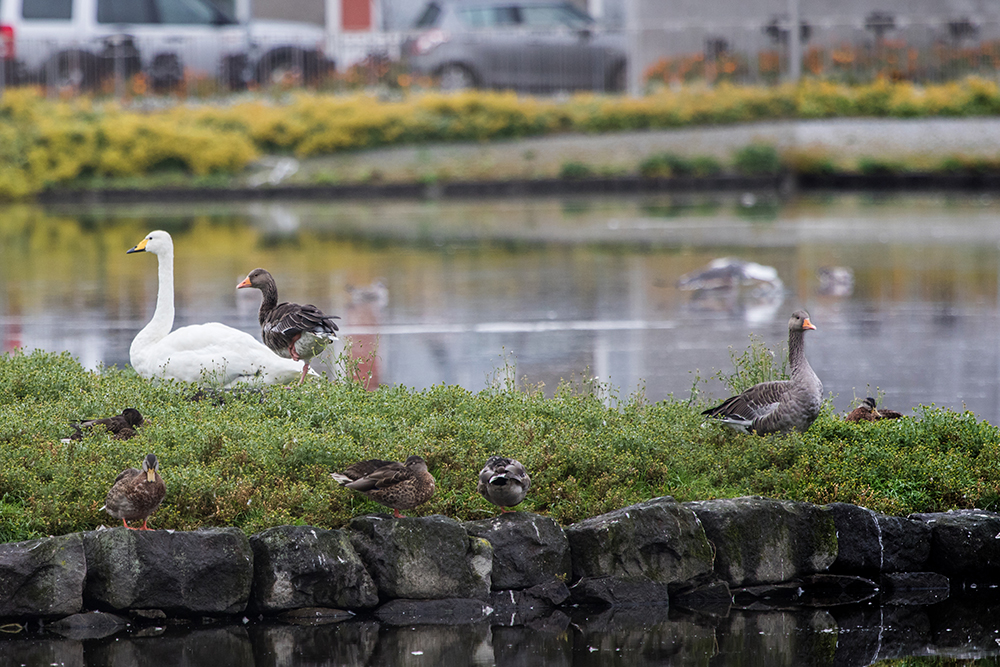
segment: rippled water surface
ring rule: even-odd
[[[176,204],[52,208],[8,207],[0,211],[0,333],[5,351],[18,347],[68,350],[88,366],[127,364],[130,340],[151,316],[156,296],[156,257],[124,253],[153,228],[170,231],[176,243],[177,325],[219,320],[257,335],[258,291],[235,289],[235,284],[258,265],[276,275],[281,299],[313,303],[343,317],[342,332],[362,354],[377,346],[375,382],[421,387],[454,382],[476,391],[513,365],[519,380],[553,389],[560,381],[596,376],[624,395],[642,389],[651,401],[671,394],[687,398],[693,385],[719,399],[725,391],[712,374],[731,370],[730,347],[743,352],[753,332],[774,349],[784,341],[789,313],[805,306],[819,330],[807,334],[807,354],[839,411],[848,409],[854,398],[883,393],[882,405],[905,411],[923,403],[970,410],[994,422],[1000,417],[998,314],[1000,199],[964,194],[799,196],[784,201],[764,192],[719,195],[434,201]],[[679,290],[678,278],[726,255],[776,268],[781,289]],[[842,266],[853,272],[853,286],[825,285],[817,270]],[[358,292],[381,281],[384,291]]]

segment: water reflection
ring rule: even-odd
[[[995,665],[999,655],[1000,619],[995,612],[998,600],[994,591],[986,596],[965,596],[927,607],[860,605],[805,610],[733,611],[723,617],[702,616],[655,607],[558,611],[525,624],[392,625],[361,618],[326,624],[292,624],[271,619],[225,624],[217,619],[162,620],[160,625],[136,625],[111,636],[89,639],[68,638],[34,627],[26,635],[0,639],[0,664],[93,666],[186,665],[193,667],[265,667],[449,665],[473,665],[507,667],[584,667],[690,665],[721,667],[863,666],[906,657],[908,665],[941,664],[933,659],[943,657]]]
[[[784,340],[788,311],[804,306],[820,329],[809,340],[809,359],[842,412],[849,409],[855,398],[885,392],[885,403],[906,413],[918,403],[970,409],[994,422],[1000,418],[1000,346],[997,342],[1000,249],[1000,202],[975,196],[912,195],[875,199],[861,195],[779,200],[758,192],[750,206],[742,195],[454,201],[156,205],[58,208],[6,207],[0,216],[0,339],[5,350],[21,347],[71,351],[87,366],[127,364],[130,340],[151,316],[156,290],[156,269],[150,259],[123,253],[152,228],[168,229],[176,244],[176,326],[214,320],[257,334],[257,296],[237,293],[233,285],[256,265],[270,269],[288,299],[313,303],[344,318],[342,333],[353,341],[352,353],[370,383],[423,387],[444,382],[481,390],[505,363],[515,362],[518,379],[553,390],[562,379],[596,374],[626,394],[643,385],[648,397],[687,396],[696,378],[730,370],[728,347],[743,350],[752,331],[774,347]],[[746,290],[694,293],[678,289],[677,280],[723,256],[774,268],[783,287],[762,297]],[[830,283],[833,269],[852,278],[849,288]],[[714,381],[698,385],[718,397],[725,391]]]

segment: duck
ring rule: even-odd
[[[300,384],[304,381],[311,359],[322,352],[329,344],[337,339],[338,326],[333,320],[340,317],[326,315],[317,307],[311,304],[304,305],[286,302],[278,303],[278,293],[274,277],[262,267],[252,271],[237,285],[237,289],[256,288],[262,292],[262,300],[258,315],[263,340],[266,346],[280,356],[297,361],[304,361]]]
[[[531,480],[524,466],[517,460],[495,455],[489,458],[479,474],[477,490],[485,499],[501,508],[501,512],[508,512],[506,508],[515,506],[523,501],[531,485]]]
[[[332,478],[342,486],[359,492],[379,503],[393,509],[393,513],[396,518],[404,518],[399,511],[412,509],[428,501],[435,493],[435,480],[428,470],[426,462],[422,457],[414,455],[409,457],[402,463],[374,459],[360,462],[350,466],[341,473],[331,473]]]
[[[127,408],[120,414],[105,418],[84,420],[71,424],[75,432],[66,440],[75,441],[83,439],[83,429],[99,426],[104,426],[107,432],[111,433],[113,438],[119,440],[127,440],[137,435],[136,429],[144,423],[143,416],[136,408]]]
[[[796,310],[788,320],[788,353],[791,379],[760,383],[735,396],[728,398],[718,406],[704,410],[702,414],[719,419],[735,429],[760,435],[793,431],[805,432],[816,419],[820,411],[822,400],[822,383],[811,367],[805,355],[804,331],[816,329],[805,310]]]
[[[140,376],[146,378],[174,379],[187,382],[214,381],[226,389],[242,383],[288,384],[300,378],[303,371],[303,363],[280,357],[250,334],[218,322],[185,326],[172,331],[174,316],[173,242],[169,233],[158,229],[151,232],[126,253],[150,252],[158,257],[158,289],[156,305],[152,319],[134,338],[130,347],[130,362]]]
[[[155,512],[162,502],[166,493],[165,483],[158,473],[159,463],[155,454],[150,453],[145,456],[140,469],[128,468],[120,473],[106,496],[105,505],[99,509],[105,511],[113,517],[121,519],[125,528],[132,530],[152,530],[147,526],[148,517]],[[129,527],[128,521],[136,521],[143,520],[142,528]]]
[[[905,416],[897,411],[884,409],[880,410],[876,408],[876,399],[873,397],[867,397],[861,401],[860,405],[853,410],[845,417],[845,421],[851,422],[872,421],[876,421],[884,419],[896,419]]]
[[[779,290],[784,287],[775,267],[768,266],[731,257],[721,257],[713,260],[703,269],[682,275],[677,282],[677,287],[682,290],[707,290],[732,289],[750,285],[765,287],[769,290]]]

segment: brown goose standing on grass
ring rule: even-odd
[[[371,499],[393,509],[394,517],[403,518],[399,510],[409,510],[427,501],[433,496],[435,489],[435,480],[428,470],[425,460],[419,456],[410,456],[403,464],[375,459],[356,463],[345,469],[343,473],[331,473],[332,477],[342,486],[360,492]]]
[[[860,405],[853,410],[845,417],[845,421],[851,422],[872,421],[876,421],[886,419],[896,419],[905,416],[901,413],[893,410],[880,410],[876,408],[876,399],[872,397],[867,397],[862,400]]]
[[[119,474],[107,495],[105,505],[100,509],[108,512],[113,517],[122,519],[125,527],[134,530],[127,522],[142,520],[144,525],[138,530],[150,530],[147,525],[148,517],[159,507],[165,496],[165,485],[158,473],[159,465],[156,455],[150,453],[144,458],[141,469],[128,468]]]
[[[83,440],[83,429],[99,426],[104,426],[114,439],[121,440],[126,440],[137,435],[136,429],[143,424],[144,420],[140,412],[133,408],[126,408],[121,414],[105,418],[84,420],[71,424],[75,431],[67,440]]]
[[[285,302],[279,304],[276,283],[269,272],[258,267],[236,286],[241,289],[251,287],[261,290],[263,296],[259,312],[259,318],[264,344],[281,357],[305,361],[299,385],[308,373],[310,360],[322,352],[329,343],[337,339],[338,326],[333,320],[339,317],[325,315],[319,308],[310,304],[303,305]]]
[[[793,431],[805,432],[818,416],[822,401],[822,384],[806,359],[803,338],[805,330],[816,329],[805,311],[800,310],[793,313],[789,321],[788,353],[792,379],[760,383],[725,401],[719,406],[705,410],[702,414],[719,418],[729,426],[745,432],[755,432],[760,435]]]
[[[515,506],[523,501],[530,487],[530,478],[522,464],[516,460],[498,456],[491,456],[479,475],[477,490],[485,499],[501,508],[501,512],[508,512],[506,508]]]

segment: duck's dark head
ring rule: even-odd
[[[262,289],[268,282],[273,283],[273,278],[269,272],[262,268],[256,268],[248,274],[246,278],[237,285],[237,289],[248,288],[253,288]]]
[[[425,460],[419,456],[414,455],[409,457],[408,457],[404,464],[409,469],[422,472],[426,472],[428,468]]]
[[[142,472],[145,473],[147,481],[151,482],[155,481],[155,477],[159,467],[158,458],[153,454],[147,454],[142,464]]]
[[[131,408],[126,408],[122,413],[122,415],[125,419],[127,423],[133,427],[137,427],[143,424],[144,420],[141,414],[137,409]]]

